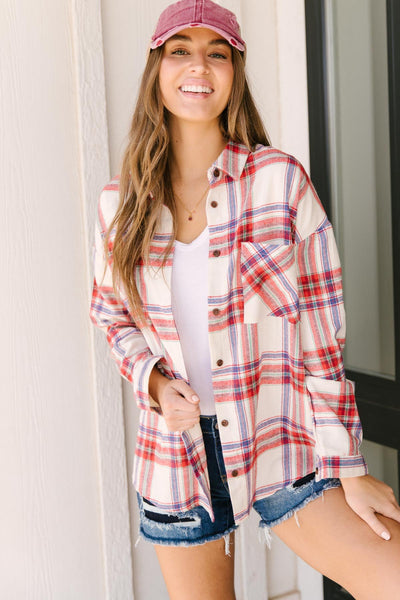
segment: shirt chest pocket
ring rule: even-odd
[[[244,301],[244,323],[260,322],[267,316],[283,317],[294,324],[299,320],[299,301],[297,283],[297,272],[295,254],[295,245],[258,243],[252,242],[242,242],[240,254],[240,264]]]

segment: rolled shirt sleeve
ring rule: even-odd
[[[306,374],[306,386],[311,404],[314,422],[318,473],[317,478],[358,476],[368,473],[365,461],[360,452],[362,429],[355,400],[354,383],[346,379],[342,355],[345,342],[345,315],[343,299],[341,266],[332,227],[327,218],[315,191],[304,169],[300,168],[297,191],[297,207],[296,230],[300,324],[303,355]]]
[[[159,411],[160,407],[150,395],[148,389],[150,375],[153,368],[163,356],[152,353],[142,332],[134,322],[125,303],[114,292],[112,281],[112,274],[110,266],[111,251],[106,264],[106,258],[104,252],[104,238],[107,228],[106,222],[102,208],[102,202],[107,196],[107,187],[100,197],[98,217],[95,232],[94,257],[94,278],[90,311],[90,317],[93,323],[105,331],[112,355],[118,366],[121,375],[133,384],[133,391],[139,408]]]

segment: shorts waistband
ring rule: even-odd
[[[200,418],[200,425],[203,432],[204,433],[211,433],[218,429],[218,425],[217,416],[215,415],[201,415]]]

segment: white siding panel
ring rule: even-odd
[[[99,498],[101,510],[102,539],[104,562],[104,576],[106,584],[106,597],[110,599],[131,600],[133,596],[131,544],[130,540],[126,461],[121,380],[116,367],[111,358],[109,348],[104,334],[92,326],[91,331],[93,374],[93,393],[96,410],[95,421],[97,428],[97,447],[99,459]],[[73,0],[72,8],[79,133],[81,186],[85,231],[89,297],[92,283],[92,250],[95,222],[97,218],[97,201],[99,192],[109,178],[109,161],[104,73],[103,48],[100,0],[89,0],[83,3],[78,0]]]
[[[1,262],[3,333],[1,348],[1,433],[0,470],[2,474],[1,515],[0,597],[12,600],[84,600],[105,598],[98,490],[95,414],[92,398],[92,368],[90,358],[90,331],[80,183],[74,69],[72,54],[70,3],[66,0],[43,0],[33,3],[28,0],[3,0],[0,8],[1,36],[1,155],[2,241]]]

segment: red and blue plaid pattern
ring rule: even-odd
[[[210,237],[208,294],[209,310],[209,338],[215,400],[224,457],[236,523],[246,517],[255,501],[316,470],[317,478],[365,475],[367,468],[359,449],[362,433],[354,396],[353,384],[345,379],[342,357],[345,330],[340,263],[332,230],[307,174],[296,159],[273,148],[259,147],[252,153],[241,145],[230,142],[209,171],[210,191],[207,200],[207,217]],[[107,259],[103,252],[103,238],[119,204],[118,181],[116,177],[102,192],[99,203],[99,217],[96,232],[95,272],[91,316],[94,323],[105,330],[114,357],[123,376],[133,383],[133,393],[140,409],[140,421],[134,461],[133,482],[138,491],[157,506],[170,511],[183,511],[200,504],[212,515],[205,450],[199,424],[182,434],[169,432],[157,405],[148,393],[148,379],[155,364],[167,376],[188,380],[171,306],[171,278],[173,247],[164,268],[160,269],[163,252],[172,234],[172,216],[166,206],[151,246],[149,264],[137,265],[136,278],[148,325],[139,330],[132,319],[124,290],[117,297],[112,288],[112,234]]]

